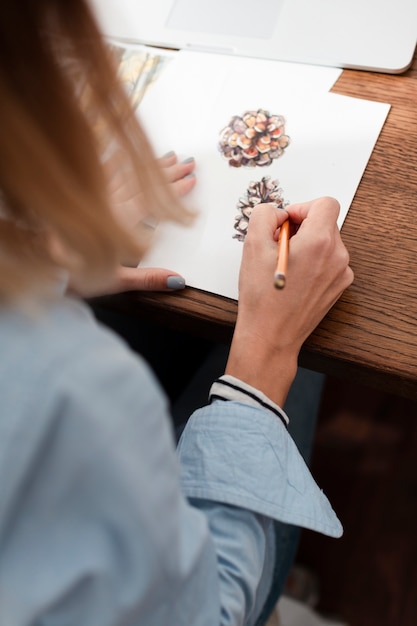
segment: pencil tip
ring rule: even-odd
[[[286,280],[285,279],[285,275],[281,273],[279,273],[275,275],[274,280],[274,284],[277,289],[282,289],[285,285]]]

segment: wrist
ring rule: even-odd
[[[282,407],[285,401],[297,371],[298,352],[280,349],[270,344],[265,345],[261,340],[247,338],[243,341],[241,337],[238,341],[234,337],[226,366],[225,374],[232,376],[257,389],[263,393],[273,402]]]
[[[268,411],[280,419],[285,428],[288,428],[289,418],[281,407],[270,400],[263,392],[232,376],[226,374],[214,381],[209,392],[209,403],[215,400],[232,401],[236,401],[263,409]]]

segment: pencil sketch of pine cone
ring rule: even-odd
[[[289,204],[282,197],[283,192],[279,185],[278,180],[271,180],[269,176],[265,176],[259,181],[253,181],[250,183],[245,196],[239,199],[237,206],[239,212],[235,217],[234,229],[238,232],[232,237],[240,241],[244,241],[249,223],[250,216],[254,207],[261,203],[274,202],[279,209],[284,209]]]
[[[242,116],[233,116],[229,123],[220,133],[219,150],[229,162],[229,166],[236,167],[247,166],[251,167],[260,166],[268,166],[276,159],[283,155],[285,148],[290,144],[290,138],[285,133],[285,118],[281,115],[271,115],[267,110],[259,109],[246,111]]]

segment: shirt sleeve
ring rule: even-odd
[[[318,531],[333,537],[341,537],[342,527],[327,498],[317,485],[286,428],[286,424],[269,410],[234,401],[217,400],[193,414],[183,432],[178,449],[182,468],[181,481],[183,491],[194,505],[206,514],[215,545],[221,580],[220,593],[224,624],[255,623],[271,585],[271,571],[275,558],[275,538],[273,530],[273,519]]]
[[[268,411],[239,402],[217,400],[210,405],[196,411],[189,421],[181,437],[178,448],[182,467],[182,488],[187,497],[214,500],[250,510],[280,521],[311,529],[333,537],[341,537],[342,527],[326,496],[316,483],[282,421]]]

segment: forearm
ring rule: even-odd
[[[266,342],[256,337],[241,333],[237,327],[233,340],[226,367],[225,373],[233,376],[261,391],[276,404],[283,408],[289,390],[297,371],[297,353],[288,349],[281,349],[274,346],[272,342]]]

